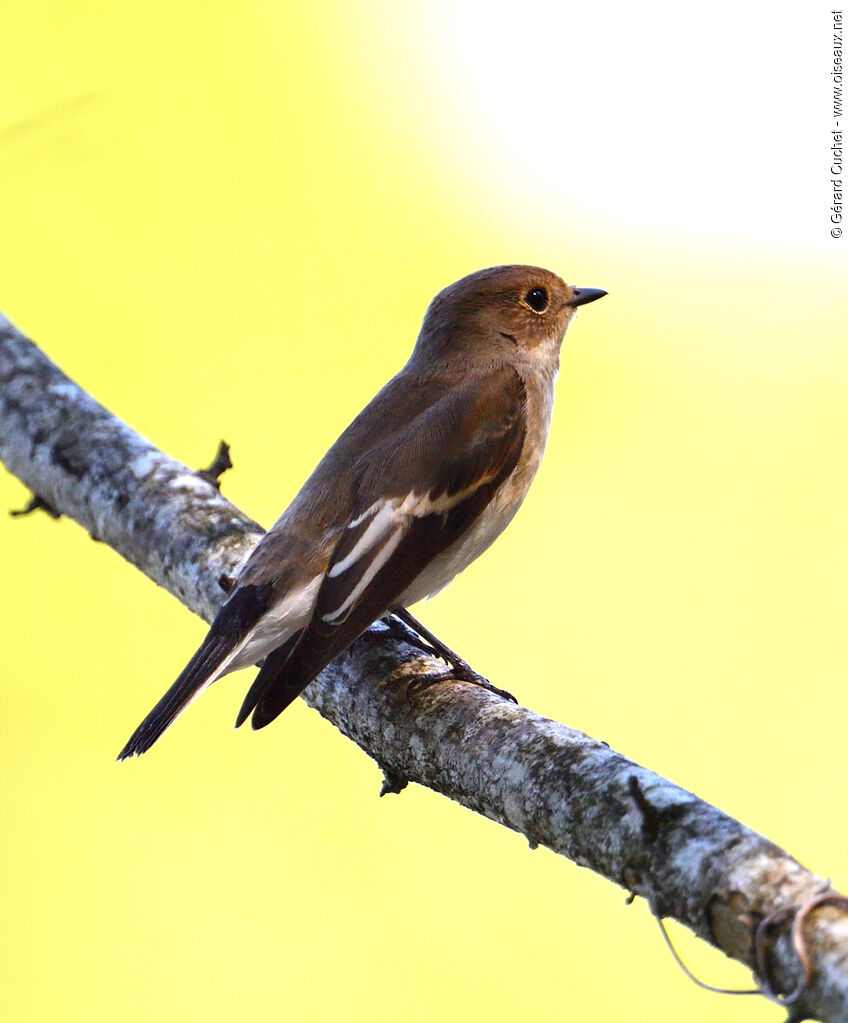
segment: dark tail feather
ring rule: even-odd
[[[269,724],[291,704],[303,691],[312,679],[303,680],[299,678],[295,680],[289,680],[284,678],[272,679],[264,693],[260,695],[252,715],[251,726],[255,731]]]
[[[148,750],[174,721],[219,668],[233,648],[232,637],[215,633],[214,627],[178,678],[138,727],[118,756],[118,760],[141,754]]]
[[[327,664],[349,645],[355,635],[350,637],[341,629],[330,630],[329,641],[324,624],[313,618],[309,625],[300,633],[288,654],[286,661],[276,673],[269,672],[268,679],[261,692],[257,694],[251,725],[254,730],[265,727],[287,708]]]
[[[314,616],[310,624],[267,658],[249,693],[239,714],[237,724],[242,723],[253,710],[251,725],[254,731],[265,727],[284,711],[322,670],[349,646],[366,629],[354,621],[351,628],[328,628]]]
[[[264,660],[259,671],[246,695],[237,717],[235,727],[240,727],[252,712],[268,687],[274,683],[284,670],[287,661],[301,634],[297,632],[283,644],[271,652]]]

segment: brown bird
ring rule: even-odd
[[[201,645],[179,677],[130,738],[118,759],[145,752],[208,685],[230,672],[264,660],[238,716],[238,726],[252,713],[253,728],[265,727],[289,705],[311,680],[377,619],[394,611],[472,680],[484,682],[404,610],[439,591],[496,540],[518,510],[538,469],[548,436],[561,343],[577,307],[604,296],[605,290],[572,287],[548,270],[518,265],[496,267],[473,273],[441,291],[431,302],[410,360],[350,424],[320,462],[290,505],[254,549]]]

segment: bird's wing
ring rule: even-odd
[[[202,644],[171,687],[137,728],[119,755],[119,761],[148,750],[185,709],[214,681],[226,672],[229,663],[237,654],[244,640],[271,605],[273,590],[271,586],[244,585],[236,587],[220,609]]]
[[[239,716],[240,723],[253,708],[252,727],[261,728],[275,718],[332,659],[348,647],[374,620],[386,613],[435,556],[446,550],[466,532],[519,461],[526,430],[526,393],[519,374],[511,368],[503,368],[451,390],[419,417],[404,432],[368,452],[361,465],[355,510],[342,530],[319,590],[312,618],[286,656],[276,657],[262,685],[254,685]]]

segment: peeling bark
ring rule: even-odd
[[[399,792],[409,780],[425,785],[551,849],[644,897],[656,915],[674,917],[702,938],[752,968],[764,992],[789,1009],[790,1017],[848,1023],[848,913],[844,899],[775,845],[685,790],[620,756],[604,744],[472,685],[450,681],[426,687],[415,684],[419,675],[441,669],[400,622],[375,625],[306,689],[305,700],[379,763],[385,774],[384,792]],[[209,622],[242,564],[263,530],[219,494],[215,473],[195,472],[165,455],[80,390],[0,315],[0,458],[44,505],[74,519]]]

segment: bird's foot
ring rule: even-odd
[[[458,663],[451,664],[448,670],[450,676],[457,679],[480,687],[504,699],[517,704],[517,698],[509,691],[496,687],[486,678],[475,671],[464,661],[459,659]]]
[[[409,692],[419,692],[441,682],[458,681],[475,685],[502,698],[514,703],[518,702],[514,695],[507,691],[494,686],[488,679],[476,672],[465,662],[460,660],[458,664],[451,664],[444,670],[422,673],[412,678],[408,687]]]
[[[391,612],[380,620],[393,636],[400,640],[413,643],[424,652],[431,655],[440,656],[440,651],[422,637],[419,633],[415,631],[395,612]]]
[[[462,681],[476,685],[514,703],[518,702],[514,695],[491,684],[489,680],[472,669],[468,663],[428,630],[404,608],[396,608],[384,620],[391,630],[399,631],[398,622],[403,624],[399,626],[408,635],[413,635],[421,649],[442,659],[449,667],[446,671],[425,673],[416,677],[411,684],[411,688],[421,690],[439,682],[451,680]]]

